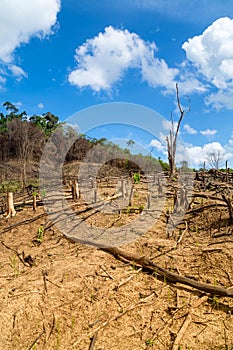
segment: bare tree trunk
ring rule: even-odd
[[[16,212],[14,208],[13,195],[13,193],[12,192],[8,192],[7,198],[8,202],[8,210],[7,217],[5,218],[14,217],[16,214]]]
[[[222,194],[222,197],[223,199],[227,205],[229,213],[229,217],[230,223],[233,223],[233,209],[232,205],[231,200],[230,198],[225,196],[225,194]]]
[[[171,117],[172,126],[169,135],[166,139],[167,143],[168,158],[169,166],[169,177],[171,178],[175,176],[176,172],[176,157],[177,139],[181,123],[184,116],[186,112],[182,107],[180,101],[179,95],[178,84],[176,84],[176,92],[177,102],[180,114],[176,130],[174,130],[174,122],[172,116]],[[191,110],[189,106],[187,111]]]
[[[132,206],[133,199],[134,189],[134,185],[132,185],[130,192],[128,205],[131,206]]]
[[[159,196],[163,194],[163,188],[161,182],[160,184],[160,180],[158,176],[158,194]]]
[[[227,184],[229,180],[229,173],[228,162],[226,159],[226,180]]]
[[[37,198],[36,194],[33,194],[33,211],[36,211],[37,204],[36,201],[36,196]]]
[[[80,197],[79,188],[77,179],[74,179],[72,182],[72,197],[74,201],[77,201]]]
[[[172,178],[175,174],[176,169],[175,168],[175,154],[173,149],[174,145],[174,129],[173,120],[172,122],[172,129],[169,134],[169,139],[167,136],[167,149],[168,153],[169,171],[169,177]]]
[[[26,173],[26,160],[24,160],[26,159],[22,160],[22,188],[24,192],[26,185],[26,176],[27,178]]]

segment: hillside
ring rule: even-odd
[[[17,215],[9,220],[1,219],[1,237],[0,260],[1,271],[0,342],[5,349],[80,349],[125,350],[131,348],[135,350],[150,349],[231,349],[233,345],[233,299],[210,294],[180,283],[175,284],[135,263],[114,256],[96,248],[67,240],[56,228],[44,212],[43,207],[38,206],[35,213],[30,206],[18,209]],[[167,207],[171,208],[171,192],[174,184],[166,189],[168,202],[158,220],[149,231],[133,242],[120,247],[125,251],[149,258],[156,264],[178,275],[187,277],[192,280],[230,289],[233,285],[232,256],[233,246],[232,231],[227,206],[209,205],[214,203],[210,197],[215,195],[213,189],[205,191],[206,198],[196,198],[181,223],[168,238],[166,231]],[[88,219],[90,225],[105,227],[112,225],[124,225],[127,220],[134,220],[141,212],[130,211],[117,214],[96,213]],[[137,202],[146,191],[140,183],[134,187],[137,194],[134,205],[138,206]],[[80,200],[76,203],[69,199],[70,204],[79,212],[87,206]],[[225,185],[218,182],[218,188]],[[201,186],[198,181],[195,186]]]

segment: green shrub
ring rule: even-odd
[[[134,183],[135,184],[139,184],[140,182],[140,173],[135,173],[133,177]]]

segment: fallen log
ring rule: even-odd
[[[192,197],[198,198],[196,197],[198,197],[210,200],[213,200],[222,202],[224,201],[223,198],[211,195],[206,193],[201,192],[195,193],[195,191],[192,195]]]
[[[213,203],[215,204],[210,204],[199,207],[192,209],[187,210],[186,213],[187,214],[192,214],[197,212],[201,212],[208,209],[212,208],[221,207],[227,208],[227,204],[223,203]]]
[[[103,251],[132,262],[136,263],[150,271],[159,275],[165,279],[168,282],[176,284],[176,283],[180,283],[194,288],[198,290],[218,296],[227,297],[233,297],[233,289],[228,289],[204,283],[198,282],[192,279],[185,277],[179,275],[172,272],[153,263],[153,261],[148,258],[144,256],[139,256],[133,253],[125,251],[117,247],[105,247],[103,248],[99,248]]]

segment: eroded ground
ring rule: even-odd
[[[35,213],[30,206],[17,213],[15,217],[8,220],[1,218],[0,256],[0,348],[5,350],[20,349],[102,350],[185,349],[233,349],[233,299],[209,295],[180,284],[175,285],[148,273],[139,266],[119,259],[96,248],[69,241],[53,226],[49,228],[48,219],[40,206]],[[163,213],[157,222],[148,232],[134,242],[121,248],[151,258],[153,262],[176,273],[199,281],[229,288],[233,288],[233,272],[232,257],[233,248],[232,227],[228,221],[228,210],[224,207],[220,212],[218,207],[189,214],[168,239],[166,231],[166,218]],[[97,214],[88,219],[89,223],[97,225],[121,224],[141,214],[128,211],[116,220],[118,214]],[[192,209],[204,204],[209,200],[196,200]],[[146,206],[146,197],[137,196]],[[29,222],[20,225],[16,224],[26,220]],[[83,204],[79,204],[79,211]]]

